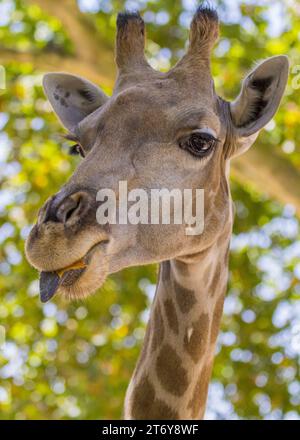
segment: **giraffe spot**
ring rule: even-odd
[[[60,100],[60,104],[65,107],[68,107],[68,105],[65,99],[61,97]]]
[[[228,266],[228,262],[230,253],[230,247],[228,246],[225,253],[224,259],[224,263],[226,267]]]
[[[200,414],[201,410],[204,412],[207,396],[208,390],[211,374],[211,365],[209,364],[202,368],[199,378],[194,389],[192,397],[188,405],[188,409],[191,409],[192,419],[200,418]]]
[[[173,409],[160,399],[156,399],[153,404],[153,407],[149,418],[153,420],[178,420],[179,416],[177,412],[173,410]]]
[[[132,403],[131,406],[131,415],[134,419],[147,420],[175,420],[179,418],[178,414],[168,405],[160,399],[155,398],[155,390],[153,386],[147,377],[143,377],[139,382],[133,391],[131,399]]]
[[[180,358],[174,349],[169,344],[165,344],[161,349],[156,362],[156,370],[158,378],[160,382],[164,389],[175,396],[179,396],[183,395],[186,390],[188,386],[187,372],[183,366]]]
[[[182,313],[188,313],[191,309],[196,303],[196,299],[193,291],[182,286],[174,280],[174,286],[176,297],[177,302]]]
[[[149,321],[146,331],[143,344],[142,350],[135,368],[135,371],[138,371],[140,367],[144,361],[146,357],[149,347],[150,338],[151,330],[151,321]]]
[[[176,268],[181,275],[185,276],[189,275],[189,268],[187,264],[182,262],[183,261],[176,261]]]
[[[174,333],[177,334],[178,334],[179,330],[178,325],[178,320],[175,307],[172,300],[170,299],[166,299],[164,302],[164,307],[168,322],[169,326]]]
[[[217,268],[216,266],[215,272],[213,278],[209,287],[211,297],[215,296],[218,290],[217,290],[220,279],[221,273],[221,263],[218,263]]]
[[[154,351],[161,345],[164,338],[164,325],[162,316],[159,303],[157,300],[157,302],[154,309],[154,313],[152,331],[152,351]]]
[[[215,306],[212,323],[211,330],[210,343],[213,344],[216,342],[218,336],[222,315],[223,311],[224,299],[224,295],[222,294],[218,300]]]
[[[166,101],[168,102],[166,102],[169,107],[174,107],[178,106],[178,99],[174,98],[171,97],[171,98]]]
[[[170,278],[170,261],[166,261],[162,263],[162,278],[163,282],[169,282]]]
[[[205,351],[208,338],[209,326],[209,318],[208,314],[202,314],[197,321],[194,322],[189,330],[193,330],[190,332],[186,332],[184,339],[184,348],[189,354],[192,358],[196,364],[203,355]]]
[[[90,102],[91,104],[94,100],[94,97],[91,91],[87,89],[78,89],[77,91],[80,96],[86,101]]]
[[[203,284],[204,286],[208,286],[209,282],[210,282],[211,274],[211,266],[209,267],[207,267],[204,272],[203,280]]]

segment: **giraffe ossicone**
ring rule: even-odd
[[[87,80],[67,73],[48,73],[44,78],[45,93],[58,117],[68,132],[68,137],[76,142],[76,149],[83,157],[72,176],[60,190],[44,204],[26,243],[26,252],[29,262],[42,273],[45,300],[56,292],[70,299],[86,297],[100,287],[108,275],[126,267],[157,262],[160,266],[159,279],[141,354],[126,394],[124,414],[125,418],[158,419],[193,419],[203,417],[226,289],[228,269],[228,252],[233,219],[232,206],[228,179],[230,160],[250,148],[260,131],[273,117],[280,103],[288,77],[288,59],[284,56],[275,56],[262,62],[243,80],[239,96],[231,104],[218,96],[215,90],[210,67],[211,52],[219,34],[217,11],[201,6],[191,22],[189,47],[185,56],[168,72],[155,71],[144,56],[145,34],[144,22],[138,13],[124,13],[119,15],[117,22],[116,55],[118,75],[112,95],[108,97],[100,88]],[[99,225],[96,220],[96,212],[100,205],[95,194],[104,187],[118,193],[118,183],[125,180],[129,189],[169,189],[202,188],[205,192],[204,204],[205,220],[202,235],[186,235],[184,224],[113,224]],[[53,274],[62,274],[59,280]]]

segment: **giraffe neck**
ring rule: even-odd
[[[219,330],[228,275],[228,254],[230,233],[226,233],[212,246],[200,254],[190,263],[174,260],[164,262],[160,265],[159,280],[141,354],[127,391],[125,402],[125,417],[136,419],[198,419],[203,417],[214,359],[215,345]]]

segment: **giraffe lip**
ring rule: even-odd
[[[47,272],[44,271],[40,273],[40,296],[41,302],[45,303],[49,301],[56,293],[60,286],[69,286],[75,283],[80,277],[84,272],[87,266],[83,259],[63,269],[57,271]]]
[[[66,287],[70,287],[82,276],[86,269],[86,267],[83,268],[71,269],[61,271],[59,272],[63,272],[61,276],[56,272],[40,272],[40,296],[41,302],[45,303],[52,299],[52,298],[61,286]]]
[[[85,256],[78,261],[62,269],[55,271],[47,272],[49,271],[42,271],[40,274],[40,280],[39,284],[40,288],[40,298],[42,303],[45,303],[52,299],[55,294],[60,286],[65,287],[71,287],[83,274],[86,270],[89,265],[90,259],[96,249],[97,248],[106,243],[102,241],[102,242],[95,244],[85,255]]]
[[[82,276],[86,269],[86,266],[85,268],[75,269],[71,269],[64,272],[61,278],[60,286],[69,287],[72,285]]]

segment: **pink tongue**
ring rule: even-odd
[[[40,275],[40,296],[41,302],[45,303],[51,299],[53,297],[59,286],[60,279],[56,272],[41,272]]]

